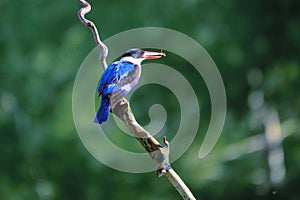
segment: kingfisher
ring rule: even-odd
[[[99,96],[102,96],[100,106],[98,110],[94,119],[94,122],[100,124],[107,121],[109,113],[112,107],[114,107],[125,95],[129,93],[138,82],[141,75],[141,64],[144,60],[148,60],[157,59],[167,55],[162,52],[157,52],[147,51],[137,48],[133,48],[135,49],[130,49],[124,53],[119,61],[116,61],[111,64],[105,69],[99,82],[98,92]]]

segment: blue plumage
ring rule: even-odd
[[[96,118],[95,116],[94,121],[96,123],[102,124],[100,123],[107,121],[110,110],[109,98],[107,97],[102,97],[101,104],[100,103],[100,108],[98,110],[96,114]]]
[[[102,97],[99,109],[93,122],[101,124],[103,122],[107,121],[110,110],[118,102],[136,85],[140,77],[141,71],[141,62],[146,59],[154,59],[159,58],[166,55],[163,53],[149,52],[138,49],[131,49],[126,52],[122,57],[120,61],[117,61],[108,66],[105,70],[100,80],[98,90],[99,96],[101,95]]]
[[[99,95],[104,94],[104,95],[108,95],[117,90],[122,86],[122,84],[118,84],[124,80],[128,74],[134,70],[134,64],[130,62],[124,61],[126,62],[117,61],[108,66],[106,70],[104,72],[100,81],[99,88],[98,86],[98,91]]]
[[[94,120],[95,123],[99,123],[100,124],[103,122],[107,121],[110,110],[110,100],[112,95],[117,93],[119,94],[118,99],[120,99],[124,96],[135,86],[133,84],[131,87],[130,82],[128,76],[131,71],[132,73],[135,67],[135,64],[130,62],[125,61],[121,62],[122,61],[117,61],[108,66],[108,67],[104,72],[100,81],[100,83],[98,89],[99,96],[101,95],[102,97],[100,107],[98,111]],[[129,84],[127,88],[123,87]]]

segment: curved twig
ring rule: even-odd
[[[108,54],[108,49],[106,45],[101,41],[98,31],[95,25],[92,21],[86,19],[85,16],[85,15],[91,11],[91,7],[89,3],[87,1],[83,0],[77,0],[85,7],[80,8],[78,12],[78,18],[80,19],[81,23],[88,27],[92,32],[95,40],[97,44],[102,50],[102,52],[99,57],[100,62],[102,65],[104,70],[105,68],[106,70],[107,66],[106,58]]]

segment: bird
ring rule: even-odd
[[[98,91],[98,97],[102,96],[100,106],[98,110],[94,119],[94,123],[101,124],[107,121],[111,107],[113,107],[126,95],[131,91],[138,82],[141,75],[141,64],[144,60],[148,60],[157,59],[166,56],[166,54],[162,52],[145,51],[139,48],[135,48],[127,50],[122,56],[120,60],[116,61],[111,64],[105,69],[99,82]]]

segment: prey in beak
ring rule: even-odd
[[[162,52],[156,52],[148,51],[144,51],[143,55],[141,56],[144,58],[148,60],[156,59],[166,56],[166,54]]]

